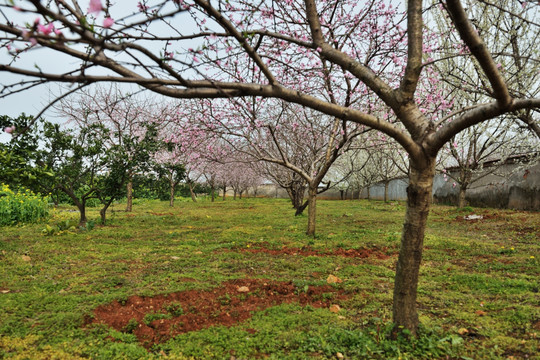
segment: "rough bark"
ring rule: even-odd
[[[460,187],[458,199],[458,208],[462,208],[466,206],[467,205],[466,196],[466,188]]]
[[[82,203],[78,203],[77,206],[78,209],[80,214],[80,218],[78,226],[81,227],[85,227],[87,222],[85,203],[83,201]]]
[[[81,227],[85,227],[86,225],[87,220],[86,213],[86,201],[84,197],[80,201],[78,198],[72,190],[68,188],[64,187],[60,187],[60,190],[70,197],[71,199],[78,209],[80,214],[80,218],[78,226]]]
[[[191,198],[193,202],[197,202],[196,196],[194,192],[193,185],[194,184],[190,182],[189,185],[190,192]]]
[[[317,191],[317,187],[310,186],[308,190],[308,203],[309,201],[308,210],[308,224],[306,234],[309,235],[314,236],[315,234],[316,212],[316,203]]]
[[[293,206],[293,207],[296,211],[295,216],[302,214],[303,210],[307,207],[307,203],[304,204],[304,198],[305,190],[306,188],[300,184],[293,183],[287,190],[291,199]]]
[[[211,188],[211,202],[214,202],[215,200],[215,189],[213,185]]]
[[[109,206],[111,205],[112,201],[111,199],[111,201],[106,203],[100,210],[100,214],[102,226],[106,224],[106,212]]]
[[[303,203],[304,193],[304,189],[301,190],[303,191],[298,191],[298,189],[294,189],[294,187],[291,191],[292,197],[293,207],[298,210],[302,205]]]
[[[422,257],[424,234],[432,197],[432,188],[435,171],[435,158],[427,160],[427,165],[418,168],[411,163],[411,169],[409,177],[409,185],[407,189],[407,207],[401,240],[401,246],[397,264],[394,289],[393,314],[395,326],[393,334],[395,336],[404,329],[409,330],[411,334],[415,336],[418,326],[418,316],[416,302],[419,270]]]
[[[170,182],[170,200],[169,205],[170,207],[174,207],[174,203],[175,189],[175,184],[174,180],[171,179]]]
[[[306,201],[296,209],[295,216],[298,216],[302,214],[305,209],[306,208],[307,208],[309,204],[309,200]]]
[[[100,212],[101,224],[104,225],[106,224],[106,209],[105,207],[101,209],[100,208]]]
[[[127,192],[127,197],[126,212],[132,212],[133,202],[133,181],[131,176],[130,176],[126,186]]]
[[[226,192],[227,188],[224,184],[223,189],[223,195],[222,200],[225,201],[226,197]]]

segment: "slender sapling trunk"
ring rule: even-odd
[[[114,199],[110,199],[110,200],[104,203],[102,209],[100,209],[100,214],[102,226],[106,224],[106,212],[108,208],[112,203]]]

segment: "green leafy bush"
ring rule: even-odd
[[[49,213],[48,208],[48,198],[34,193],[27,189],[21,188],[16,192],[10,189],[8,185],[4,184],[1,184],[0,195],[0,226],[4,226],[15,225],[19,223],[34,223],[42,220],[48,217]]]

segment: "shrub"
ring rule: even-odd
[[[44,197],[27,189],[21,188],[16,192],[10,189],[8,185],[4,184],[1,184],[0,193],[0,226],[5,226],[14,225],[20,223],[34,223],[44,219],[49,216],[48,205],[48,197]]]

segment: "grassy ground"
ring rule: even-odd
[[[0,357],[19,359],[69,359],[78,358],[111,359],[165,358],[170,359],[208,358],[229,359],[269,358],[280,359],[326,358],[425,359],[449,358],[456,359],[540,359],[540,297],[539,293],[540,214],[507,210],[479,209],[456,210],[450,207],[435,206],[430,215],[419,287],[419,305],[422,327],[419,339],[390,341],[387,337],[391,323],[391,305],[394,269],[404,211],[404,204],[361,201],[318,201],[318,236],[314,239],[304,235],[307,217],[294,217],[288,201],[275,199],[249,199],[220,201],[178,202],[173,209],[163,202],[137,202],[132,213],[125,213],[121,204],[115,206],[108,225],[81,232],[63,225],[70,219],[77,219],[77,213],[67,208],[56,209],[49,223],[0,228]],[[217,326],[186,333],[146,350],[129,331],[117,331],[105,325],[85,325],[97,307],[135,295],[148,297],[190,290],[208,290],[234,279],[254,278],[294,283],[300,293],[312,286],[325,285],[329,274],[344,280],[332,286],[349,296],[337,303],[342,309],[336,314],[327,309],[286,303],[255,312],[250,319],[231,327]],[[373,249],[391,256],[360,258],[337,256],[308,256],[247,251],[253,249],[306,248],[323,252],[340,249]],[[483,215],[483,220],[465,221],[463,217],[472,213]],[[90,211],[89,217],[98,220],[98,211]]]

